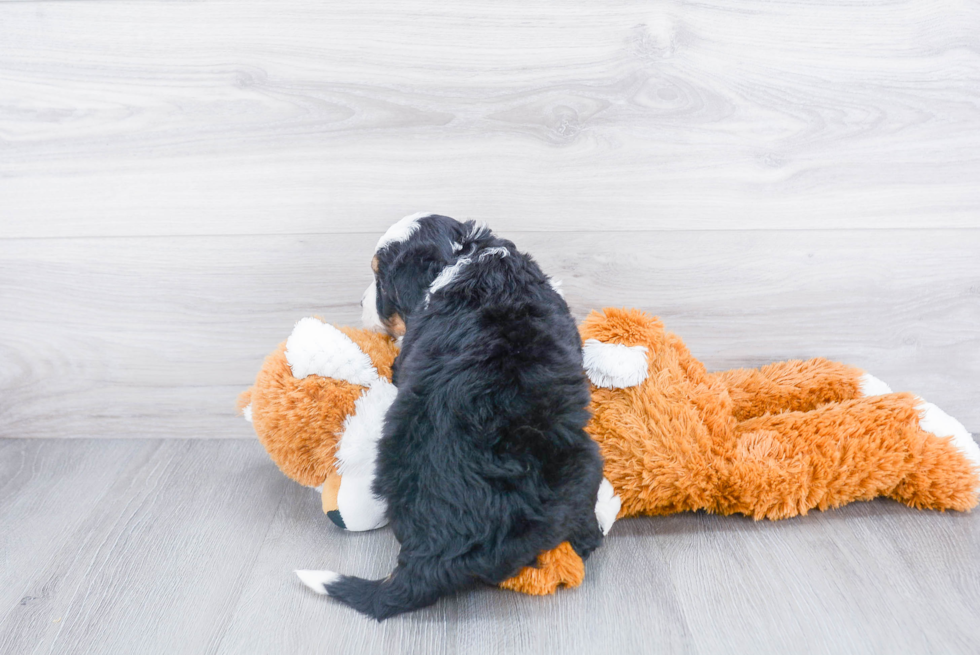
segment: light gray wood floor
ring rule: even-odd
[[[324,567],[379,578],[392,568],[398,546],[388,530],[345,534],[324,519],[314,494],[282,477],[255,440],[24,440],[0,440],[0,652],[5,653],[505,653],[980,653],[980,514],[919,512],[883,499],[776,523],[698,514],[626,520],[615,525],[604,546],[588,561],[584,586],[538,599],[487,587],[474,588],[422,611],[378,624],[303,588],[290,571],[295,568]]]

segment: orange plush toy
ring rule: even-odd
[[[581,326],[585,367],[592,384],[592,418],[586,429],[599,444],[604,457],[606,478],[596,503],[597,519],[607,532],[615,518],[696,510],[777,520],[883,495],[919,509],[968,510],[977,504],[980,491],[980,449],[962,425],[935,406],[909,393],[892,393],[885,384],[861,370],[822,359],[784,362],[762,367],[710,373],[658,319],[636,310],[607,309],[590,314]],[[241,395],[240,404],[274,461],[292,479],[320,490],[324,510],[339,526],[357,530],[372,529],[386,523],[384,504],[370,493],[375,453],[385,411],[396,393],[389,380],[397,346],[390,338],[367,330],[335,328],[314,319],[302,319],[287,342],[267,358],[254,387]],[[577,586],[585,574],[581,559],[564,543],[500,586],[533,594],[551,593],[560,585]]]

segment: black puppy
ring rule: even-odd
[[[438,598],[478,580],[496,585],[536,561],[538,554],[567,540],[583,559],[601,544],[602,534],[594,511],[602,475],[602,462],[596,443],[582,430],[588,419],[589,388],[583,369],[580,337],[566,304],[534,261],[486,228],[436,215],[417,215],[401,220],[381,239],[373,264],[376,281],[365,297],[365,316],[404,339],[394,372],[397,396],[386,416],[383,436],[379,443],[374,493],[387,502],[389,520],[401,547],[397,566],[388,579],[373,581],[327,573],[321,577],[323,592],[378,620],[435,603]]]

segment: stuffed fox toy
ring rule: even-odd
[[[608,309],[590,314],[580,326],[585,368],[592,385],[592,419],[586,429],[601,447],[606,479],[597,497],[596,516],[605,533],[616,518],[697,510],[777,520],[883,495],[915,508],[966,511],[976,506],[980,492],[980,449],[961,423],[911,393],[894,393],[883,383],[860,369],[822,359],[782,362],[762,367],[710,373],[659,320],[637,310]],[[253,386],[238,401],[277,466],[294,481],[320,490],[324,510],[336,524],[354,530],[374,529],[386,523],[384,503],[371,494],[377,440],[381,437],[384,415],[396,393],[389,376],[399,348],[390,337],[367,330],[331,326],[311,317],[300,321],[287,341],[268,357]],[[584,577],[584,564],[568,544],[562,544],[500,586],[532,594],[553,593],[558,586],[578,586]]]

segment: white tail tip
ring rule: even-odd
[[[299,578],[305,585],[318,594],[323,595],[328,595],[327,585],[339,579],[340,575],[332,571],[320,570],[294,570]]]

